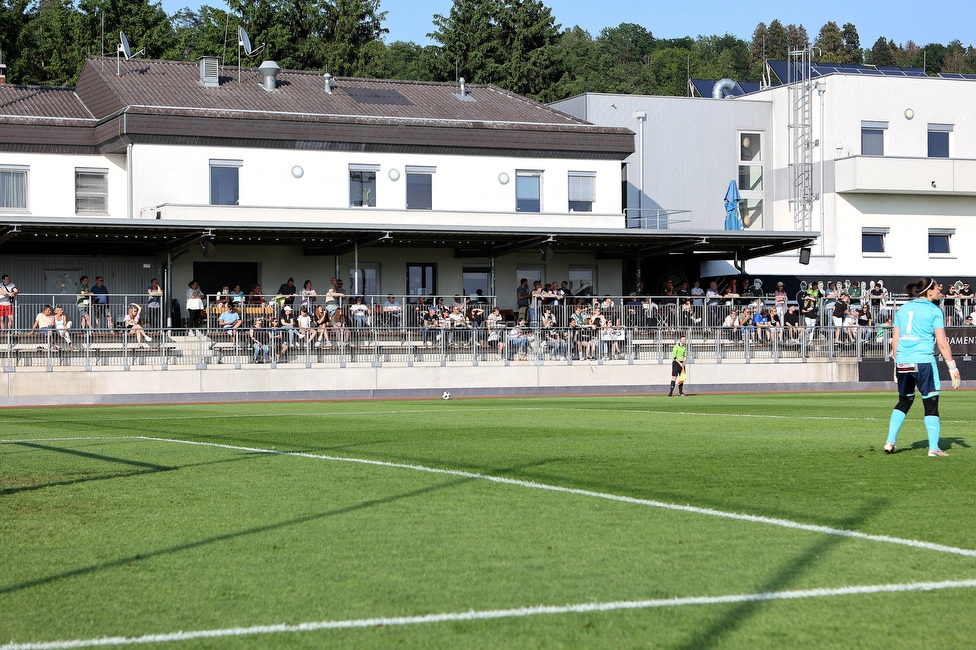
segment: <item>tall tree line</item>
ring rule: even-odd
[[[614,92],[667,95],[687,95],[687,78],[761,80],[764,60],[786,59],[790,51],[814,46],[815,61],[924,67],[928,73],[951,72],[976,73],[976,49],[957,40],[945,45],[933,43],[922,46],[880,38],[869,48],[863,48],[855,25],[827,22],[812,39],[803,25],[784,25],[778,20],[758,24],[749,42],[730,34],[666,39],[655,37],[649,29],[631,22],[604,28],[595,36],[577,26],[564,29],[542,0],[455,0],[448,14],[432,16],[431,46],[402,41],[386,43],[380,0],[227,0],[229,12],[203,4],[197,11],[185,8],[170,16],[153,0],[0,0],[0,47],[11,83],[73,85],[87,56],[114,53],[120,29],[135,48],[145,48],[147,57],[190,61],[204,55],[218,56],[227,65],[237,64],[237,26],[244,26],[255,45],[267,45],[263,57],[276,60],[283,68],[322,70],[337,75],[453,82],[461,76],[474,83],[491,83],[545,102],[585,92]]]

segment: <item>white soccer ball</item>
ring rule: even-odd
[[[442,395],[442,399],[447,400],[451,399],[451,395],[449,392],[445,391]]]

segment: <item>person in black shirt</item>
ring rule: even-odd
[[[797,340],[800,334],[799,321],[800,315],[796,308],[796,304],[788,304],[786,313],[784,315],[784,325],[787,337],[787,339],[793,341]]]
[[[529,310],[531,291],[528,286],[528,278],[521,278],[519,287],[517,289],[517,298],[518,320],[529,320]]]
[[[297,292],[297,288],[295,285],[294,279],[290,277],[286,282],[279,287],[278,291],[278,295],[285,296],[282,306],[287,305],[293,306],[295,299],[294,297]]]

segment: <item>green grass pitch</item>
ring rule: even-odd
[[[920,404],[908,415],[895,455],[882,454],[894,393],[441,400],[6,409],[0,421],[0,647],[71,647],[68,643],[161,635],[149,647],[172,648],[972,648],[976,632],[976,451],[970,428],[976,417],[972,393],[945,391],[941,403],[944,458],[928,458]]]

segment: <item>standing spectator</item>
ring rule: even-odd
[[[91,288],[92,298],[94,305],[94,326],[101,329],[103,317],[107,328],[111,329],[113,325],[111,314],[108,310],[109,298],[109,292],[108,288],[104,286],[104,281],[102,276],[96,276],[95,280],[96,284]]]
[[[517,302],[518,320],[528,320],[531,295],[531,292],[528,286],[528,278],[521,278],[519,286],[517,289]]]
[[[962,287],[958,293],[959,307],[961,310],[961,314],[970,314],[973,306],[973,300],[976,295],[970,287],[968,282],[963,281]]]
[[[162,320],[161,314],[162,314],[161,304],[163,292],[160,286],[157,278],[152,278],[150,286],[148,290],[147,315],[147,324],[154,329],[160,329]]]
[[[685,335],[681,335],[673,347],[672,352],[672,375],[668,397],[672,397],[675,386],[681,374],[684,370],[687,356],[687,340]],[[683,381],[678,385],[679,396],[684,396],[683,387]]]
[[[186,294],[187,326],[190,335],[202,336],[202,333],[198,330],[201,317],[205,309],[204,300],[205,296],[196,280],[192,280],[189,284]],[[97,283],[101,278],[96,278]]]
[[[499,307],[495,306],[492,311],[487,320],[488,337],[487,340],[489,344],[496,344],[498,360],[502,360],[505,347],[505,339],[504,334],[505,322],[504,318],[500,313]]]
[[[785,290],[783,282],[778,282],[774,294],[774,307],[775,311],[779,316],[781,322],[782,322],[787,310],[787,305],[788,295]]]
[[[807,341],[813,341],[815,333],[815,329],[817,324],[817,295],[808,291],[803,298],[803,304],[801,308],[800,314],[803,319],[804,326],[807,330]]]
[[[870,305],[873,317],[876,322],[879,322],[883,320],[881,311],[882,311],[883,300],[885,296],[885,292],[880,281],[878,281],[870,291],[869,294]]]
[[[89,286],[89,280],[88,276],[81,276],[78,287],[77,300],[76,300],[80,318],[81,328],[91,328],[92,324],[91,309],[92,293]],[[3,323],[0,323],[1,328]]]
[[[716,326],[721,320],[720,312],[721,296],[717,287],[717,282],[711,281],[706,292],[707,320],[707,326]]]
[[[542,313],[541,309],[543,302],[547,295],[548,291],[543,286],[541,281],[534,281],[531,294],[529,326],[533,328],[537,327]]]
[[[0,329],[12,329],[14,318],[13,309],[14,299],[19,292],[15,284],[10,281],[10,275],[4,274],[0,279]]]
[[[693,298],[693,306],[701,308],[704,304],[703,299],[700,297],[705,295],[705,291],[701,287],[701,281],[697,279],[694,283],[690,293]]]
[[[278,288],[278,295],[283,299],[279,306],[289,305],[293,307],[295,299],[295,295],[297,292],[297,288],[292,277],[289,277],[287,281]]]
[[[846,300],[846,294],[840,294],[833,306],[832,321],[834,328],[834,338],[835,342],[840,342],[845,319],[850,313],[848,304]]]

